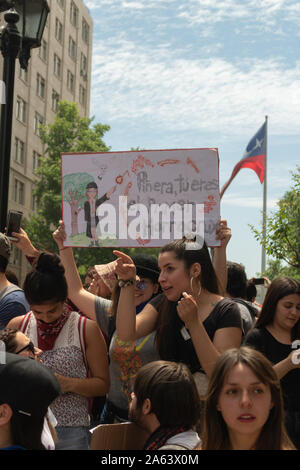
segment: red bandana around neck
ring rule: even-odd
[[[53,349],[54,343],[62,329],[69,317],[71,312],[64,306],[63,311],[61,315],[58,319],[51,323],[46,323],[36,319],[37,326],[37,330],[38,346],[42,351],[47,351]]]

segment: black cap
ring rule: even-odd
[[[141,253],[132,255],[132,259],[136,267],[137,275],[143,277],[151,279],[155,283],[157,283],[160,272],[157,260],[155,256],[147,254]]]
[[[45,416],[48,407],[61,392],[61,388],[57,379],[51,370],[41,363],[35,360],[9,353],[2,352],[0,356],[0,404],[6,403],[11,407],[13,411],[29,416]]]

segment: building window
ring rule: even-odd
[[[61,59],[56,55],[58,54],[54,54],[54,73],[56,76],[60,78],[61,76]]]
[[[46,87],[45,80],[38,72],[37,74],[36,89],[36,93],[40,98],[44,99],[45,97],[45,91]]]
[[[88,45],[89,43],[89,26],[85,19],[83,17],[82,22],[82,38]]]
[[[14,161],[16,161],[18,163],[23,165],[24,164],[25,146],[24,142],[19,139],[16,136],[15,140],[14,149]]]
[[[58,110],[58,105],[60,98],[59,94],[53,89],[52,92],[52,110],[55,112],[59,111]]]
[[[19,72],[18,77],[24,81],[24,82],[28,82],[28,69],[26,69],[26,70],[22,68],[20,64],[19,65]]]
[[[80,84],[79,91],[79,101],[82,106],[85,106],[86,104],[86,89],[81,85]]]
[[[67,72],[67,88],[72,92],[74,92],[74,75],[69,69]]]
[[[16,118],[20,121],[24,123],[26,122],[26,103],[22,98],[18,97],[17,96],[16,107]]]
[[[82,53],[81,53],[80,70],[80,74],[84,80],[87,80],[87,57]]]
[[[62,42],[63,34],[63,26],[61,22],[60,22],[58,18],[56,18],[55,25],[55,38],[60,42]]]
[[[14,193],[13,196],[13,200],[17,203],[24,205],[25,197],[25,184],[19,180],[15,178],[14,181],[14,185],[13,189]]]
[[[44,124],[44,119],[42,115],[41,115],[37,112],[35,112],[34,121],[34,133],[40,137],[40,126]]]
[[[71,1],[70,16],[70,20],[73,26],[77,27],[78,25],[79,11],[77,7],[74,2],[75,1]]]
[[[39,56],[42,60],[46,62],[47,60],[47,51],[48,47],[47,46],[47,42],[43,39],[41,43],[41,45],[39,49]]]
[[[69,40],[69,47],[68,52],[69,50],[69,55],[75,62],[77,55],[77,47],[75,42],[70,35]]]
[[[33,151],[32,168],[34,172],[40,165],[41,163],[41,154],[37,153],[39,152]]]

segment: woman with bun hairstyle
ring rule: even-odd
[[[91,426],[95,427],[98,423],[105,424],[128,421],[128,411],[134,378],[139,368],[144,364],[159,359],[154,343],[154,334],[150,334],[135,341],[125,342],[120,340],[116,333],[116,314],[120,288],[117,284],[117,279],[114,273],[116,261],[103,265],[96,265],[95,268],[102,277],[106,274],[105,280],[110,291],[112,299],[105,298],[103,292],[96,295],[84,288],[74,259],[72,247],[64,246],[66,235],[63,221],[59,221],[58,227],[53,234],[54,239],[58,246],[61,261],[65,269],[65,276],[68,287],[68,302],[71,301],[84,315],[97,324],[107,339],[109,358],[109,365],[110,387],[107,394],[103,410],[96,407]],[[136,268],[137,277],[134,292],[135,313],[137,316],[144,307],[159,291],[158,277],[159,273],[157,260],[154,256],[143,253],[136,253],[133,258]],[[15,234],[18,246],[28,258],[32,259],[38,256],[39,252],[32,244],[25,231],[21,228],[20,233]]]
[[[89,441],[89,398],[106,394],[109,388],[109,380],[107,350],[104,338],[95,322],[67,309],[65,304],[68,292],[64,268],[58,256],[51,253],[41,252],[31,270],[27,275],[24,284],[24,292],[31,309],[29,313],[21,317],[14,318],[9,324],[8,328],[16,328],[23,332],[33,343],[37,347],[43,351],[40,357],[44,365],[48,366],[55,374],[61,386],[62,393],[53,403],[51,407],[58,423],[56,430],[58,437],[57,449],[70,449],[79,450],[88,449]]]
[[[228,350],[221,354],[210,378],[204,412],[204,427],[201,439],[201,450],[293,450],[294,446],[288,438],[284,425],[284,413],[280,382],[270,362],[260,352],[248,347],[241,347]]]

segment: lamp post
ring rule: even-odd
[[[23,69],[27,69],[31,49],[40,46],[43,33],[47,18],[50,10],[46,0],[0,0],[0,12],[8,11],[3,15],[7,25],[0,27],[0,48],[3,58],[3,80],[5,92],[5,102],[1,104],[0,139],[0,231],[4,232],[7,220],[9,180],[12,125],[14,94],[15,64],[16,58],[19,58],[20,65]]]

